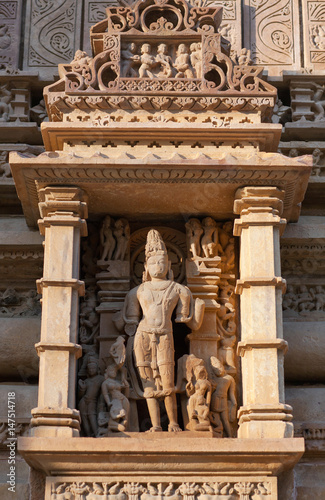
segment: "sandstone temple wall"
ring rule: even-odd
[[[288,224],[281,239],[281,259],[282,275],[288,285],[283,300],[283,333],[289,347],[284,364],[286,402],[293,407],[294,435],[305,439],[305,453],[293,470],[282,474],[279,483],[279,500],[325,499],[325,207],[325,0],[249,0],[207,1],[207,6],[223,6],[223,16],[220,33],[231,45],[231,57],[238,62],[241,56],[247,56],[253,64],[264,66],[263,78],[279,91],[272,116],[262,118],[265,123],[282,124],[282,132],[278,152],[289,159],[312,154],[313,166],[299,220]],[[28,500],[30,491],[42,491],[41,478],[31,477],[27,463],[17,454],[17,484],[15,496],[8,492],[8,394],[14,392],[16,400],[15,437],[28,435],[32,409],[37,406],[39,360],[34,345],[40,341],[41,317],[40,296],[34,283],[42,277],[44,256],[43,238],[37,229],[27,225],[9,165],[9,152],[14,151],[32,157],[45,152],[39,125],[48,121],[42,90],[59,79],[58,64],[69,65],[78,49],[91,53],[89,34],[90,27],[104,19],[106,6],[116,6],[116,2],[84,0],[13,0],[0,2],[0,392],[0,499]],[[101,221],[100,216],[89,225],[90,236],[99,230]],[[185,240],[185,227],[174,226],[173,237],[182,231]],[[87,275],[87,257],[80,263],[83,275]],[[86,156],[91,148],[86,140],[81,145]],[[256,495],[243,498],[269,498]],[[134,230],[141,232],[141,227],[134,224]],[[236,265],[238,269],[238,250]]]

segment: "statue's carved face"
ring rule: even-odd
[[[154,255],[149,257],[146,264],[147,270],[150,274],[151,278],[162,279],[166,278],[168,271],[168,256],[166,255],[161,255],[157,254],[159,255]]]

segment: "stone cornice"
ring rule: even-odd
[[[135,216],[139,217],[150,212],[154,198],[160,197],[159,214],[170,218],[176,215],[192,215],[196,213],[205,213],[223,219],[232,218],[234,194],[238,188],[246,186],[274,186],[285,191],[283,216],[289,220],[296,221],[300,210],[299,205],[303,200],[311,167],[310,157],[289,158],[273,153],[220,154],[216,159],[198,152],[194,158],[188,158],[175,152],[169,159],[161,159],[155,149],[155,153],[139,158],[123,153],[117,158],[110,158],[107,154],[97,153],[90,155],[81,153],[51,152],[35,157],[12,152],[10,159],[18,194],[21,200],[26,218],[30,226],[35,226],[39,217],[38,200],[38,190],[47,186],[56,186],[61,185],[79,187],[85,191],[89,198],[89,214],[101,216],[106,213],[121,215],[130,218]],[[200,194],[197,189],[197,184],[205,184],[204,195]],[[220,185],[223,186],[223,197],[219,197]]]

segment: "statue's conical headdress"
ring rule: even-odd
[[[167,255],[167,250],[164,242],[160,234],[157,230],[152,229],[148,232],[146,245],[145,247],[145,251],[146,261],[150,256],[155,255]]]

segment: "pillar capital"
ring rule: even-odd
[[[235,220],[234,231],[234,236],[240,236],[242,229],[251,226],[278,226],[282,235],[287,221],[281,217],[283,210],[284,191],[276,187],[271,187],[248,186],[237,190],[235,195],[234,208],[234,213],[241,215],[240,219]]]
[[[81,236],[86,236],[87,232],[86,223],[84,219],[88,217],[87,200],[86,194],[80,188],[74,187],[62,187],[50,186],[39,190],[39,208],[42,219],[38,222],[41,234],[45,235],[45,228],[51,225],[72,226],[80,227],[81,232]]]
[[[284,191],[276,187],[270,187],[248,186],[243,188],[238,189],[235,194],[234,211],[235,214],[245,215],[249,213],[273,213],[277,215],[281,215],[283,211],[283,207]]]

